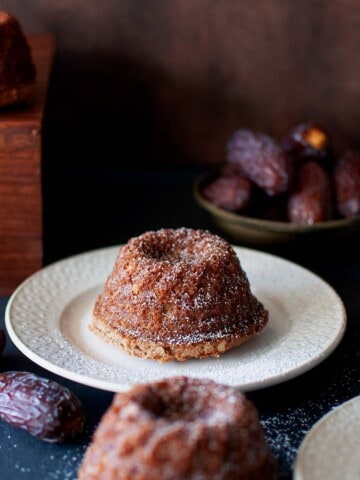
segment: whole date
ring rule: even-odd
[[[292,172],[292,165],[290,159],[281,149],[277,142],[269,136],[259,132],[255,132],[245,129],[241,129],[234,132],[227,145],[227,160],[234,168],[238,168],[238,172],[253,182],[266,192],[270,196],[278,195],[287,191],[291,182]]]
[[[0,374],[0,417],[11,425],[24,429],[29,433],[43,440],[50,442],[59,442],[82,431],[85,424],[85,416],[83,408],[79,400],[70,390],[54,381],[49,380],[28,372],[9,371]]]
[[[336,195],[337,207],[340,214],[345,217],[348,217],[360,214],[360,153],[352,152],[349,151],[340,159],[335,168],[334,174]]]
[[[313,161],[309,161],[299,167],[294,189],[291,193],[288,200],[288,215],[291,222],[309,225],[330,219],[332,215],[331,192],[330,181],[326,172],[320,165]]]

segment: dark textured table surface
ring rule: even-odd
[[[129,237],[150,229],[185,226],[196,228],[207,228],[216,233],[220,233],[195,203],[192,196],[192,184],[199,170],[190,169],[150,172],[124,172],[113,174],[99,171],[54,173],[48,177],[44,192],[46,201],[44,218],[45,238],[44,252],[46,264],[75,253],[126,241]],[[278,459],[281,479],[290,479],[298,447],[307,432],[317,420],[336,406],[360,394],[360,272],[359,236],[321,245],[307,246],[280,247],[269,251],[302,265],[318,274],[336,290],[344,302],[348,320],[345,335],[337,349],[318,366],[292,380],[261,390],[247,393],[258,409],[270,445]],[[84,404],[87,414],[87,424],[85,432],[73,441],[60,444],[45,443],[1,421],[0,426],[0,479],[75,479],[77,470],[92,434],[102,415],[112,400],[112,394],[66,380],[38,367],[17,350],[9,339],[0,361],[1,371],[14,370],[26,370],[54,379],[73,390]],[[4,328],[4,313],[8,298],[0,298],[0,326]]]

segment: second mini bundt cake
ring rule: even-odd
[[[122,348],[131,355],[154,359],[162,362],[174,359],[182,360],[212,356],[218,356],[227,350],[242,343],[261,331],[268,320],[268,313],[251,292],[249,282],[231,245],[223,239],[206,231],[180,228],[148,232],[132,239],[120,249],[112,272],[106,281],[103,293],[98,298],[94,308],[91,330],[102,337],[106,341]]]
[[[112,404],[101,420],[79,470],[78,480],[276,480],[276,461],[266,443],[264,432],[261,426],[255,406],[237,389],[208,380],[192,379],[185,377],[172,377],[158,382],[136,385],[126,392],[119,393],[115,396]]]

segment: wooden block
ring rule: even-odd
[[[43,248],[41,177],[42,128],[50,73],[55,51],[55,40],[52,34],[35,34],[28,36],[34,62],[37,69],[36,89],[34,99],[31,105],[19,108],[0,110],[0,295],[9,295],[20,282],[42,266],[42,256]]]
[[[28,236],[41,238],[42,232],[42,224],[39,206],[41,206],[41,192],[39,186],[39,182],[35,180],[34,181],[10,182],[3,184],[0,183],[0,191],[2,196],[7,202],[0,202],[0,224],[4,232],[3,241],[6,237],[11,238],[19,236],[24,237]]]

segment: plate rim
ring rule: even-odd
[[[24,288],[38,276],[51,269],[60,267],[64,264],[75,261],[86,256],[95,256],[103,254],[113,254],[115,259],[116,253],[122,245],[111,245],[111,246],[90,250],[60,259],[36,271],[26,279],[15,289],[7,303],[5,311],[5,326],[12,341],[17,348],[34,363],[62,377],[88,386],[108,391],[123,391],[129,388],[130,384],[115,383],[111,381],[88,376],[57,365],[35,352],[22,341],[13,328],[11,316],[11,307]],[[278,384],[296,377],[315,367],[328,357],[337,347],[342,339],[346,329],[347,319],[346,310],[342,299],[332,286],[317,274],[297,263],[273,254],[259,250],[242,246],[232,245],[241,262],[241,251],[251,255],[264,256],[273,261],[280,262],[300,269],[303,273],[320,281],[332,294],[341,310],[341,318],[339,318],[339,327],[336,335],[323,351],[312,358],[281,374],[277,373],[260,380],[249,381],[245,386],[237,385],[237,387],[247,391],[257,390]],[[164,371],[164,377],[168,376]]]
[[[295,459],[294,466],[294,480],[306,480],[299,471],[301,467],[302,458],[304,454],[305,448],[307,448],[309,443],[318,432],[321,427],[331,419],[336,417],[339,413],[344,411],[349,408],[354,404],[360,403],[360,395],[351,398],[330,409],[329,411],[317,420],[307,432],[303,438],[301,442]],[[360,420],[360,414],[359,417]]]

